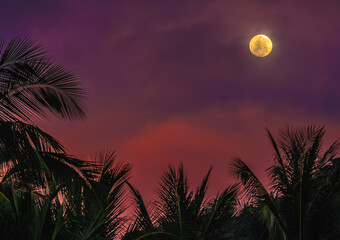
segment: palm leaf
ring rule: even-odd
[[[237,177],[241,183],[242,183],[245,195],[252,201],[256,201],[255,204],[259,204],[266,207],[266,208],[270,214],[270,222],[273,222],[273,218],[278,226],[282,236],[284,236],[284,240],[287,236],[287,232],[286,227],[283,222],[280,215],[277,207],[271,196],[268,192],[264,186],[256,176],[249,168],[241,159],[234,159],[232,166],[232,171],[235,177]],[[269,215],[264,215],[267,216]]]
[[[30,40],[18,38],[13,38],[7,45],[5,49],[0,50],[0,119],[7,120],[19,120],[31,121],[39,117],[45,117],[47,111],[63,118],[71,119],[78,118],[84,118],[85,115],[83,110],[84,100],[84,93],[79,86],[77,78],[70,72],[62,66],[52,64],[49,58],[45,53],[41,46],[36,44]]]
[[[77,179],[85,184],[90,173],[89,171],[79,170],[88,164],[81,160],[71,157],[66,154],[63,146],[55,139],[38,128],[34,126],[20,122],[8,122],[0,121],[0,135],[3,136],[0,140],[0,155],[3,177],[2,182],[8,181],[23,186],[23,188],[32,186],[34,188],[44,187],[51,181],[66,182]]]
[[[112,239],[120,234],[120,230],[124,221],[122,214],[126,208],[124,204],[126,201],[125,184],[129,177],[131,165],[116,161],[114,151],[108,151],[103,153],[95,154],[93,156],[85,170],[92,170],[92,177],[88,178],[91,188],[85,188],[81,190],[82,194],[78,198],[78,205],[80,204],[84,206],[78,218],[80,224],[75,224],[73,228],[83,236],[100,236],[104,239],[106,237]],[[94,222],[91,220],[98,219]],[[91,234],[88,235],[90,230]]]
[[[151,232],[155,231],[155,228],[152,221],[146,206],[142,197],[138,190],[137,190],[128,182],[126,182],[130,189],[132,193],[133,200],[136,205],[134,208],[135,214],[134,218],[137,219],[128,227],[127,232],[140,231],[144,232],[147,231]]]
[[[203,233],[201,237],[202,240],[209,238],[208,237],[212,238],[216,237],[216,233],[218,229],[224,226],[236,211],[235,206],[236,208],[236,199],[238,190],[236,185],[229,187],[223,191],[223,193],[217,196],[214,201],[211,205],[207,212],[208,212],[207,217],[207,221],[204,221],[203,229]]]

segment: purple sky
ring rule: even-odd
[[[84,1],[7,1],[0,4],[0,28],[4,37],[8,38],[19,35],[28,35],[34,40],[43,44],[55,62],[67,66],[78,75],[88,94],[87,117],[85,121],[69,122],[52,118],[38,123],[40,127],[63,142],[71,153],[84,158],[94,151],[116,148],[118,158],[134,165],[132,181],[149,199],[161,174],[169,163],[177,164],[182,161],[193,184],[197,184],[210,165],[214,167],[210,187],[212,192],[222,191],[231,182],[228,164],[233,157],[241,157],[264,179],[264,171],[271,163],[272,152],[269,141],[265,138],[265,126],[275,132],[286,123],[301,126],[312,124],[326,125],[328,143],[340,137],[340,58],[340,0],[263,1],[248,0],[202,1],[150,1]],[[249,52],[248,43],[255,34],[266,34],[273,40],[273,52],[267,58],[256,58]]]

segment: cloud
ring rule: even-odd
[[[212,184],[213,191],[219,191],[231,181],[226,169],[227,162],[234,156],[245,158],[252,167],[264,177],[263,172],[271,156],[270,146],[265,137],[264,127],[270,127],[274,132],[285,123],[301,125],[313,123],[326,125],[333,139],[340,133],[337,124],[340,118],[339,106],[340,98],[339,93],[338,43],[339,1],[241,1],[111,1],[62,1],[57,3],[37,2],[42,4],[23,3],[19,5],[9,3],[2,8],[4,13],[2,24],[5,33],[10,35],[18,31],[30,34],[36,40],[43,43],[56,62],[68,66],[77,73],[89,92],[88,119],[84,122],[67,123],[58,120],[42,121],[39,125],[62,141],[73,153],[83,156],[98,149],[111,148],[117,149],[119,157],[134,164],[134,181],[150,195],[158,177],[168,164],[183,161],[194,182],[198,182],[210,165],[214,165]],[[268,58],[261,59],[253,57],[248,51],[248,41],[256,33],[265,33],[272,38],[274,45],[273,51]]]
[[[150,200],[162,173],[166,170],[168,164],[178,166],[181,161],[189,174],[189,179],[194,186],[199,184],[204,174],[208,170],[210,166],[213,166],[213,172],[211,180],[209,194],[220,192],[226,187],[233,183],[229,169],[229,164],[232,158],[237,157],[246,158],[252,168],[256,171],[262,170],[268,166],[269,162],[264,160],[269,158],[268,151],[269,147],[268,144],[262,144],[265,140],[264,133],[264,128],[257,118],[262,114],[262,110],[254,106],[250,106],[238,111],[226,111],[219,108],[207,109],[199,114],[190,115],[189,114],[156,124],[151,124],[143,129],[133,137],[124,143],[118,152],[118,157],[123,160],[134,164],[132,181],[137,187],[141,188],[147,199]]]

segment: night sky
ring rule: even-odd
[[[18,1],[0,1],[0,23],[1,35],[8,39],[14,36],[28,36],[35,41],[43,44],[55,63],[64,65],[77,74],[88,95],[87,120],[70,122],[51,117],[36,124],[61,141],[72,154],[85,159],[92,152],[108,149],[116,149],[118,159],[134,164],[132,181],[146,198],[150,199],[160,176],[169,163],[176,165],[182,161],[192,184],[197,185],[209,167],[213,165],[213,174],[209,187],[211,193],[219,192],[233,182],[227,167],[233,157],[241,157],[254,171],[265,179],[264,171],[272,162],[273,151],[265,134],[266,126],[275,134],[279,128],[287,124],[302,126],[309,124],[325,125],[327,143],[340,137],[340,0],[302,0],[298,1],[276,0],[175,1],[144,0],[128,1]],[[257,34],[265,34],[273,40],[273,51],[267,58],[257,58],[251,54],[248,47],[250,39]]]

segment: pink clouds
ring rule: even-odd
[[[284,124],[295,124],[299,126],[312,123],[326,124],[330,139],[340,136],[338,122],[340,118],[339,105],[339,90],[338,45],[339,1],[246,1],[232,0],[228,1],[112,1],[62,1],[51,5],[42,1],[34,6],[31,2],[17,6],[13,4],[4,9],[10,9],[11,14],[5,13],[4,29],[8,28],[5,23],[9,23],[13,31],[24,29],[35,40],[43,43],[51,54],[55,62],[66,65],[76,72],[89,93],[88,117],[86,121],[69,123],[55,119],[38,123],[42,128],[62,141],[73,154],[83,157],[94,151],[108,148],[117,150],[119,158],[135,165],[133,181],[150,197],[159,176],[169,163],[175,164],[182,160],[194,183],[199,181],[210,165],[214,166],[211,186],[213,191],[220,191],[231,182],[227,167],[232,157],[242,157],[253,169],[264,177],[263,171],[269,164],[272,155],[270,145],[265,136],[265,126],[274,132]],[[259,32],[269,34],[274,43],[274,50],[267,59],[258,59],[249,54],[248,43],[252,35]]]
[[[245,108],[238,112],[232,112],[226,113],[219,110],[211,110],[204,112],[199,115],[185,116],[157,124],[147,126],[135,136],[123,144],[118,153],[119,158],[132,163],[134,167],[133,172],[133,181],[145,194],[149,199],[161,175],[169,163],[177,165],[182,161],[189,174],[189,178],[194,185],[198,184],[206,171],[213,165],[213,171],[212,180],[210,184],[210,193],[220,192],[226,187],[233,182],[228,171],[228,165],[233,157],[237,156],[247,158],[251,165],[256,171],[261,170],[269,164],[263,161],[256,163],[257,160],[271,157],[267,154],[270,147],[264,144],[264,128],[256,129],[258,122],[252,123],[248,119],[256,119],[256,116],[260,110],[251,106],[250,108]],[[215,121],[216,126],[212,125]],[[230,118],[234,115],[234,119]],[[235,121],[239,121],[238,125]],[[231,126],[235,124],[234,128]]]
[[[265,112],[260,107],[252,106],[245,106],[235,111],[222,109],[218,106],[201,112],[199,115],[187,115],[160,123],[146,126],[133,137],[122,144],[118,153],[119,158],[132,163],[134,167],[132,181],[145,195],[149,201],[156,187],[160,177],[169,164],[177,165],[182,162],[189,175],[189,179],[194,186],[198,184],[210,166],[213,166],[213,172],[210,184],[210,193],[220,192],[227,186],[233,183],[228,167],[232,158],[239,157],[246,161],[253,170],[266,183],[266,175],[264,170],[271,165],[273,152],[270,142],[265,135],[265,127],[269,127],[275,137],[277,130],[285,124],[284,116],[288,113],[274,112]],[[329,144],[336,139],[336,135],[340,133],[340,127],[329,123],[325,145]],[[298,112],[292,113],[297,118],[290,123],[297,127],[309,124],[321,125],[320,120],[306,121]]]
[[[161,175],[169,163],[177,166],[182,161],[190,176],[194,184],[198,184],[204,174],[212,164],[215,166],[213,172],[221,177],[219,181],[214,180],[212,189],[215,191],[222,190],[226,185],[230,183],[227,176],[227,159],[231,157],[229,154],[238,147],[234,141],[226,139],[222,134],[215,131],[191,124],[183,120],[175,120],[154,126],[150,126],[143,130],[143,132],[125,143],[124,147],[120,151],[119,156],[127,161],[132,162],[134,167],[133,174],[133,181],[149,198]]]

